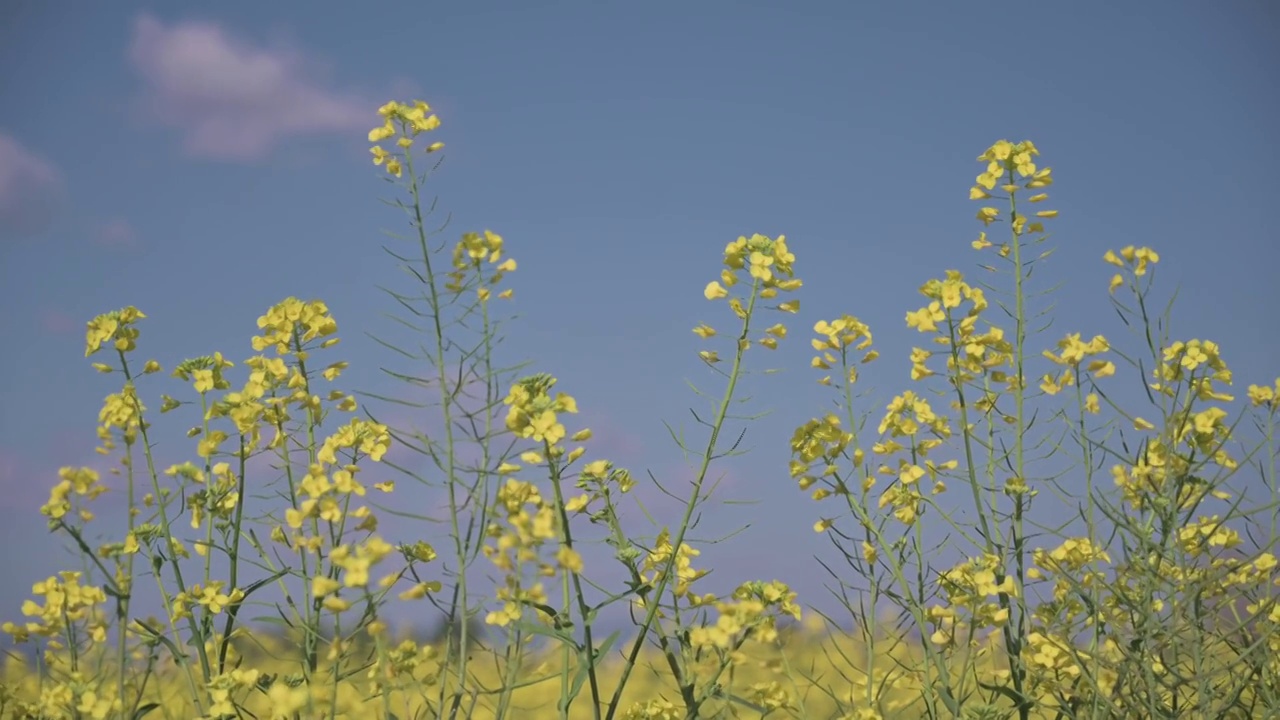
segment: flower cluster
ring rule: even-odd
[[[686,715],[683,709],[666,698],[656,698],[643,701],[638,701],[631,706],[623,716],[623,720],[683,720]]]
[[[284,394],[302,405],[310,405],[310,396],[304,391],[308,383],[298,367],[291,368],[279,357],[254,356],[246,360],[245,364],[251,372],[241,390],[229,392],[213,402],[208,411],[208,419],[229,418],[239,434],[246,437],[244,448],[246,453],[255,450],[261,441],[261,429],[264,424],[279,428],[288,416],[284,404],[275,395],[276,391],[287,390],[291,387],[297,389]],[[346,363],[336,363],[324,372],[325,378],[334,379]],[[279,431],[268,447],[278,448],[285,438]],[[160,411],[165,412],[180,404],[169,398]],[[339,407],[355,408],[345,402]],[[274,396],[267,398],[269,392]]]
[[[535,485],[509,477],[495,495],[494,511],[504,517],[505,526],[496,522],[489,522],[487,534],[491,542],[483,547],[483,553],[494,565],[505,573],[505,585],[498,590],[498,598],[503,607],[489,613],[486,618],[487,624],[503,626],[520,619],[525,604],[545,604],[546,597],[542,582],[526,588],[524,584],[523,569],[535,565],[539,576],[553,576],[557,573],[554,565],[542,561],[540,554],[542,547],[559,536],[558,517],[553,503],[547,502]],[[557,560],[559,565],[574,572],[582,572],[582,559],[575,551],[562,545]]]
[[[1107,578],[1103,569],[1096,567],[1104,563],[1111,564],[1111,557],[1105,549],[1086,537],[1075,537],[1066,539],[1050,552],[1038,547],[1032,554],[1034,565],[1027,570],[1026,576],[1031,580],[1053,580],[1053,597],[1036,608],[1035,615],[1046,624],[1056,619],[1078,618],[1087,608],[1077,595],[1083,589],[1101,589],[1106,587]]]
[[[224,717],[239,715],[238,708],[242,708],[249,695],[257,690],[262,675],[259,670],[237,668],[228,672],[217,675],[210,679],[207,687],[211,702],[209,711],[202,720],[218,720]]]
[[[207,585],[195,584],[189,587],[186,591],[176,594],[172,601],[171,610],[173,620],[190,617],[192,606],[202,606],[209,617],[220,614],[230,606],[242,602],[246,595],[242,589],[235,588],[228,592],[222,592],[227,584],[222,581],[211,581]]]
[[[339,545],[332,550],[329,557],[334,568],[341,571],[340,577],[317,575],[312,582],[312,590],[315,597],[322,598],[323,606],[334,612],[343,612],[351,606],[351,601],[340,596],[342,589],[350,589],[362,594],[368,591],[371,569],[393,552],[395,547],[375,534],[360,543]],[[385,574],[378,582],[378,586],[383,589],[391,588],[402,576],[402,571]],[[438,589],[438,583],[432,587]]]
[[[321,463],[334,464],[338,461],[337,454],[339,450],[355,451],[366,456],[373,462],[380,462],[390,447],[391,439],[387,425],[354,418],[326,438],[317,454],[317,458]]]
[[[1195,390],[1199,400],[1214,399],[1230,401],[1231,397],[1214,397],[1212,383],[1232,384],[1233,376],[1221,355],[1219,346],[1212,341],[1193,339],[1186,342],[1176,341],[1163,349],[1162,363],[1157,370],[1157,383],[1152,385],[1152,389],[1170,396],[1175,392],[1174,384],[1185,382]]]
[[[126,353],[135,349],[139,331],[135,326],[137,321],[147,316],[131,305],[120,310],[97,316],[87,324],[85,358],[98,352],[106,342],[111,341],[115,350],[121,353]]]
[[[565,393],[557,393],[554,398],[548,393],[556,383],[556,378],[546,374],[538,374],[523,379],[512,386],[504,401],[510,408],[506,417],[506,427],[518,436],[551,446],[557,445],[566,435],[565,427],[559,421],[558,413],[577,414],[576,400]]]
[[[364,505],[346,512],[352,496],[363,497],[367,490],[355,477],[361,468],[354,462],[338,465],[338,451],[343,450],[362,453],[374,462],[379,462],[390,446],[390,434],[386,426],[354,417],[350,422],[325,439],[317,455],[318,462],[311,465],[299,484],[300,493],[307,498],[285,511],[285,523],[294,530],[301,529],[305,520],[313,518],[337,525],[347,513],[361,522],[356,529],[371,531],[376,528],[376,518]],[[304,549],[318,550],[323,541],[322,535],[307,537],[299,535],[294,538]],[[390,485],[379,485],[379,490],[390,491]],[[337,466],[331,473],[327,466]]]
[[[682,543],[677,551],[672,545],[670,531],[665,527],[659,534],[652,549],[648,554],[642,565],[643,578],[651,588],[660,584],[665,577],[667,565],[675,555],[674,567],[675,575],[673,594],[676,598],[685,597],[689,599],[691,605],[696,606],[709,604],[717,600],[711,593],[700,597],[691,593],[691,585],[710,571],[695,569],[692,565],[692,559],[700,555],[700,551],[686,543]],[[645,598],[641,597],[636,600],[638,606],[645,606]]]
[[[839,417],[832,412],[821,418],[810,419],[794,431],[790,443],[792,458],[789,464],[789,473],[802,490],[807,490],[821,480],[822,485],[811,493],[815,501],[848,495],[849,489],[839,467],[840,458],[849,458],[855,471],[863,465],[864,451],[855,445],[850,453],[849,446],[855,439],[854,433],[845,430]],[[820,378],[819,384],[844,390],[844,403],[849,401],[851,388],[859,380],[858,366],[874,361],[880,354],[872,348],[873,339],[869,327],[856,317],[844,315],[830,321],[820,320],[812,327],[816,337],[811,339],[811,346],[817,353],[811,360],[811,367],[822,370],[832,370],[838,364],[839,379],[833,382],[831,374]],[[813,525],[814,532],[826,532],[834,523],[836,518],[822,517]],[[864,496],[875,480],[869,476],[861,484]],[[860,353],[860,357],[851,357],[851,350]]]
[[[906,455],[898,458],[897,466],[882,464],[877,470],[878,474],[895,478],[897,482],[885,490],[879,501],[879,508],[891,506],[897,519],[907,525],[913,524],[918,517],[923,497],[918,488],[918,482],[927,476],[933,484],[932,493],[937,494],[945,491],[946,486],[939,476],[942,471],[953,469],[959,464],[954,460],[937,463],[927,457],[931,451],[942,445],[951,434],[948,418],[936,414],[926,399],[908,391],[894,398],[887,407],[885,415],[877,429],[883,439],[872,448],[876,454],[886,458],[905,451]],[[907,439],[905,447],[900,441],[903,437]]]
[[[767,582],[753,581],[740,585],[733,593],[730,599],[714,602],[717,618],[714,624],[691,628],[689,636],[689,643],[695,647],[711,646],[725,651],[735,651],[749,635],[762,643],[772,643],[777,640],[776,615],[780,613],[800,619],[801,611],[795,600],[796,595],[785,584],[778,581]]]
[[[1189,522],[1177,530],[1177,538],[1183,551],[1194,556],[1204,555],[1209,548],[1233,549],[1242,543],[1239,533],[1226,526],[1216,514]]]
[[[616,467],[610,460],[594,460],[583,465],[575,486],[590,493],[582,500],[571,500],[565,504],[571,512],[585,508],[595,499],[604,497],[614,486],[622,493],[628,493],[635,485],[635,481],[628,469]]]
[[[1063,368],[1059,375],[1045,374],[1041,380],[1040,388],[1048,395],[1055,395],[1063,389],[1077,384],[1081,366],[1087,358],[1101,355],[1111,349],[1108,341],[1101,335],[1095,336],[1088,342],[1082,341],[1079,332],[1068,335],[1057,343],[1058,354],[1048,350],[1043,352],[1043,356]],[[1085,370],[1096,380],[1114,375],[1116,368],[1112,361],[1101,359],[1094,359],[1085,366]],[[1086,401],[1086,410],[1095,414],[1099,411],[1097,394],[1090,393]]]
[[[323,465],[317,463],[309,466],[308,470],[299,483],[300,496],[305,497],[296,507],[287,508],[285,512],[285,522],[293,531],[301,530],[305,521],[315,519],[336,525],[348,514],[362,522],[358,529],[373,530],[373,516],[363,505],[348,513],[344,509],[351,496],[365,496],[365,487],[354,478],[358,466],[353,465],[337,469],[330,474]],[[300,548],[317,552],[323,543],[323,535],[306,536],[301,533],[293,538]]]
[[[1164,442],[1158,437],[1152,439],[1132,464],[1114,464],[1111,468],[1111,473],[1116,485],[1121,491],[1124,498],[1134,510],[1144,510],[1151,506],[1150,499],[1163,493],[1168,477],[1177,477],[1180,471],[1185,471],[1185,462],[1178,454],[1170,453]],[[1181,493],[1180,504],[1193,502],[1190,493]]]
[[[752,340],[747,337],[746,324],[757,299],[774,299],[781,292],[791,292],[801,287],[802,281],[794,276],[793,264],[796,256],[788,249],[785,237],[780,235],[775,239],[756,234],[749,238],[742,236],[725,247],[720,280],[708,283],[704,289],[704,297],[710,301],[728,297],[730,307],[736,316],[744,321],[744,330],[738,341],[737,352],[741,353],[750,347]],[[787,332],[785,325],[778,323],[765,329],[763,336],[754,341],[769,349],[774,349]],[[751,291],[746,304],[737,296],[730,297],[730,289],[740,282],[739,273],[744,269],[752,280]],[[793,314],[799,311],[800,300],[786,300],[773,307],[779,311]],[[716,329],[705,324],[701,324],[692,330],[703,339],[716,335]],[[711,349],[698,353],[705,362],[712,364],[720,361],[719,354]]]
[[[1053,181],[1050,167],[1038,168],[1033,158],[1039,155],[1038,149],[1029,140],[1014,144],[1002,139],[978,156],[978,161],[986,164],[985,170],[977,177],[969,195],[972,200],[983,200],[993,197],[990,192],[998,187],[1011,198],[1021,190],[1037,190],[1050,186]],[[1042,220],[1057,217],[1057,210],[1042,210],[1035,213],[1037,220],[1029,222],[1027,216],[1014,210],[1011,217],[1012,230],[1016,236],[1031,232],[1044,232]],[[976,216],[986,226],[999,219],[999,211],[992,207],[983,207]],[[972,245],[978,250],[992,245],[983,233]],[[1028,198],[1029,203],[1038,203],[1047,199],[1048,194],[1038,193]],[[1009,245],[1001,245],[1000,256],[1007,256],[1010,251]]]
[[[817,336],[811,340],[811,347],[820,354],[814,356],[811,361],[811,367],[830,371],[833,363],[839,361],[843,377],[840,386],[851,385],[857,382],[858,376],[857,365],[850,362],[849,347],[864,353],[857,364],[865,364],[873,361],[880,355],[877,351],[870,349],[873,341],[869,327],[854,316],[844,315],[832,321],[818,321],[813,328]],[[831,376],[824,376],[818,383],[825,385],[832,385]]]
[[[1129,271],[1135,279],[1145,276],[1148,270],[1148,266],[1157,264],[1161,258],[1157,252],[1147,247],[1126,246],[1118,254],[1109,249],[1102,258],[1108,263]],[[1122,273],[1116,273],[1112,278],[1109,284],[1109,290],[1112,294],[1126,281]]]
[[[933,343],[950,349],[947,364],[948,371],[957,376],[959,381],[968,381],[988,373],[992,380],[1014,382],[996,369],[1011,362],[1012,345],[1005,339],[1003,330],[993,326],[984,331],[979,332],[978,323],[988,304],[983,290],[964,281],[962,273],[949,269],[944,279],[931,279],[921,286],[920,293],[930,301],[927,305],[906,315],[906,325],[923,333],[936,333]],[[911,355],[911,379],[920,380],[936,374],[926,363],[933,356],[933,352],[922,348],[914,348]],[[957,311],[966,300],[970,307],[957,321]]]
[[[186,502],[191,514],[191,528],[196,529],[201,527],[206,515],[225,522],[239,503],[238,480],[229,463],[219,462],[212,466],[212,478],[207,478],[203,470],[189,462],[169,467],[165,472],[166,476],[183,478],[199,488],[189,492],[186,496]],[[203,550],[204,545],[199,545],[199,549]]]
[[[1280,408],[1280,378],[1277,378],[1273,387],[1262,385],[1250,384],[1247,389],[1247,396],[1251,404],[1255,407],[1264,407],[1273,413]]]
[[[6,687],[0,686],[0,700],[13,718],[82,718],[94,720],[106,720],[122,717],[123,701],[115,694],[116,686],[112,682],[89,678],[80,669],[65,673],[63,682],[46,682],[40,684],[38,701],[34,702],[13,701]]]
[[[517,262],[512,258],[503,259],[503,237],[485,229],[483,233],[467,232],[454,248],[452,259],[453,270],[449,274],[446,289],[455,293],[462,293],[467,288],[467,277],[470,272],[476,273],[481,285],[476,290],[479,301],[487,301],[492,293],[491,287],[500,283],[507,273],[516,271]],[[488,277],[483,277],[483,268],[485,263],[496,266]],[[510,288],[497,294],[500,299],[511,299],[513,292]]]
[[[89,500],[95,499],[108,489],[100,483],[100,476],[95,470],[85,467],[80,468],[64,467],[59,470],[60,481],[51,489],[49,501],[41,507],[41,513],[50,518],[51,522],[61,520],[72,508],[72,499],[77,496]],[[92,518],[92,513],[86,509],[80,509],[80,519],[86,522]]]
[[[1110,563],[1111,559],[1107,551],[1085,536],[1065,539],[1060,545],[1051,551],[1036,550],[1033,554],[1034,563],[1040,568],[1057,572],[1077,572],[1089,565],[1100,561]],[[1028,572],[1033,579],[1039,574],[1033,570]]]
[[[408,689],[419,683],[430,684],[433,678],[430,671],[436,667],[437,649],[430,645],[420,645],[412,640],[406,639],[379,656],[376,662],[366,674],[376,689],[383,691],[402,688]],[[422,670],[429,671],[422,674]]]
[[[327,338],[337,332],[337,324],[330,314],[326,304],[318,300],[305,302],[294,297],[289,297],[269,309],[266,314],[258,319],[257,324],[262,331],[261,335],[252,337],[253,350],[260,351],[273,346],[278,356],[299,355],[305,352],[305,346],[319,338]],[[336,342],[336,338],[329,342],[322,343],[321,347],[328,347]]]
[[[132,382],[126,382],[120,393],[109,394],[104,400],[98,419],[97,435],[103,444],[96,451],[104,456],[116,447],[115,442],[117,432],[127,445],[133,445],[142,426],[142,415],[146,408],[138,397],[135,386]]]
[[[437,129],[441,122],[426,102],[419,100],[409,103],[389,102],[378,109],[378,113],[384,120],[383,124],[369,131],[368,142],[377,143],[395,137],[398,150],[389,152],[380,145],[375,144],[370,150],[375,165],[385,166],[387,173],[401,178],[404,167],[403,160],[419,135]],[[444,148],[444,143],[436,141],[426,145],[425,153],[432,153]]]
[[[837,464],[854,438],[853,434],[844,430],[840,420],[836,415],[829,413],[820,419],[810,419],[794,431],[790,444],[792,459],[789,464],[789,473],[798,483],[801,490],[807,490],[822,478],[836,478],[833,489],[821,488],[813,493],[814,500],[822,500],[834,494],[842,494],[848,491],[838,479],[839,469]],[[855,468],[861,464],[863,458],[861,451],[855,451],[853,461]],[[812,474],[816,464],[821,466],[819,475]]]
[[[1055,689],[1072,687],[1082,671],[1080,660],[1087,660],[1087,656],[1069,641],[1054,633],[1035,631],[1027,635],[1027,644],[1024,650],[1024,659],[1034,670],[1039,681]]]
[[[938,582],[947,604],[931,606],[927,614],[935,624],[935,630],[930,640],[937,645],[948,645],[954,642],[955,626],[962,609],[968,616],[968,624],[971,630],[1004,626],[1009,620],[1009,610],[989,598],[1017,596],[1017,587],[1012,576],[1003,574],[1001,557],[985,553],[981,558],[969,559],[941,573]]]
[[[106,595],[101,587],[80,584],[82,573],[77,571],[65,571],[33,584],[32,594],[43,599],[43,603],[28,599],[22,605],[22,615],[39,619],[19,625],[6,621],[1,628],[20,642],[32,635],[48,637],[65,633],[70,626],[86,620],[91,620],[90,637],[100,643],[106,639],[106,627],[98,612],[98,606],[106,601]]]

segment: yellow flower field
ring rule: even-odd
[[[1123,342],[1078,328],[1045,342],[1026,300],[1038,291],[1030,269],[1045,256],[1054,174],[1033,142],[999,140],[981,152],[973,188],[975,273],[946,269],[920,287],[920,307],[904,308],[904,323],[920,336],[903,369],[904,387],[869,400],[859,385],[861,367],[882,361],[869,327],[852,313],[799,325],[805,262],[782,235],[727,238],[720,267],[707,269],[703,294],[717,321],[692,327],[715,382],[715,412],[679,440],[698,465],[677,517],[648,529],[623,512],[649,478],[597,455],[568,378],[502,367],[495,352],[521,245],[488,230],[464,233],[439,249],[426,227],[425,173],[442,147],[440,119],[426,102],[387,102],[369,136],[372,161],[395,187],[410,230],[397,257],[418,285],[415,294],[393,295],[420,348],[387,347],[430,373],[401,380],[435,390],[438,434],[380,423],[380,410],[341,387],[340,323],[320,299],[284,298],[256,320],[249,358],[218,352],[164,368],[149,358],[144,309],[124,307],[87,322],[85,355],[108,384],[98,422],[99,452],[119,463],[119,478],[106,479],[90,467],[65,467],[41,510],[52,532],[80,552],[79,564],[53,568],[3,630],[17,643],[4,666],[0,717],[33,719],[638,718],[1259,718],[1280,716],[1280,612],[1275,554],[1280,503],[1275,444],[1280,379],[1236,380],[1215,341],[1180,337],[1161,314],[1167,300],[1153,280],[1164,258],[1152,247],[1122,247],[1100,257],[1095,284],[1135,332]],[[810,532],[826,533],[840,552],[846,617],[824,618],[786,585],[770,578],[742,579],[732,593],[711,593],[692,526],[714,491],[714,466],[736,443],[724,430],[741,393],[740,380],[783,343],[809,343],[812,375],[832,399],[789,437],[789,476],[815,503]],[[405,485],[439,487],[449,513],[443,536],[390,537],[379,529]],[[152,427],[177,410],[197,418],[189,461],[162,468],[154,454]],[[392,609],[436,607],[458,629],[435,640],[414,639],[390,624]],[[108,491],[127,501],[126,523],[111,527],[94,517],[94,501]],[[385,455],[396,444],[415,447],[431,472],[387,467]],[[616,581],[604,582],[587,546],[606,546]],[[949,528],[947,553],[924,542],[925,522]],[[1057,529],[1031,521],[1033,505],[1073,521]],[[1037,464],[1070,462],[1069,484]],[[1048,360],[1054,371],[1035,377],[1026,371],[1030,359]],[[607,631],[605,616],[626,618],[626,631]],[[1057,442],[1046,447],[1044,423],[1055,423]]]

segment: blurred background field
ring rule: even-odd
[[[669,588],[688,605],[667,634],[643,649],[617,717],[914,717],[967,701],[966,717],[1101,717],[1098,698],[1117,683],[1161,687],[1142,711],[1169,718],[1280,707],[1266,655],[1273,611],[1277,493],[1273,390],[1280,353],[1273,199],[1279,193],[1280,11],[1271,3],[933,6],[927,12],[898,3],[701,3],[695,6],[600,6],[574,3],[386,6],[231,2],[198,8],[15,2],[0,12],[0,642],[8,660],[0,715],[16,695],[66,709],[67,717],[113,718],[111,674],[120,654],[147,668],[131,717],[291,716],[305,699],[319,714],[555,718],[558,699],[573,689],[609,696],[644,607],[619,591],[637,592],[638,570],[689,559],[654,536],[663,527],[699,549]],[[456,343],[396,366],[388,341],[422,347],[434,335],[388,315],[398,304],[380,290],[415,278],[399,272],[380,247],[411,230],[385,201],[421,197],[442,263],[457,244],[454,283],[498,273],[516,316],[464,360]],[[195,452],[212,440],[196,405],[180,407],[160,392],[297,392],[295,440],[311,461],[217,466]],[[732,378],[734,415],[708,471],[697,434],[721,408],[690,392],[685,380],[719,395],[733,336],[722,295],[781,289],[803,300],[754,326],[750,370],[784,369]],[[977,338],[965,334],[964,351],[997,356],[966,404],[932,393],[917,349],[947,308],[1006,327]],[[138,440],[113,343],[132,352],[130,309],[147,313],[130,373],[144,378],[147,457],[133,468],[179,490],[167,546],[150,486],[126,490],[118,454],[94,449],[117,430],[114,450]],[[1010,260],[1001,210],[978,210],[988,194],[1052,192],[1025,246],[1027,303],[986,305],[987,264]],[[881,360],[858,364],[858,392],[834,402],[867,419],[852,445],[876,459],[822,453],[831,393],[813,356],[865,338]],[[557,477],[560,450],[578,443],[627,503],[583,523],[576,546],[562,526],[574,511],[535,469]],[[119,611],[130,622],[185,605],[162,636],[124,650],[116,641],[119,605],[106,567],[148,560],[205,584],[175,599],[158,591],[140,563],[133,579],[147,587]],[[529,446],[499,457],[486,445],[441,454],[408,442],[482,431],[472,397],[429,409],[457,381],[499,409],[495,421]],[[883,476],[862,507],[903,522],[901,544],[849,533],[856,511],[836,521],[820,482],[849,460],[836,496]],[[441,614],[454,582],[451,514],[465,521],[475,577],[468,578],[466,660],[449,653]],[[249,338],[278,330],[343,342],[292,356],[335,384],[323,397],[302,377],[244,361],[275,342]],[[1109,536],[1109,556],[1073,538],[1095,531],[1080,494],[1106,487],[1141,520]],[[348,605],[353,592],[372,591],[368,557],[425,567],[401,602]],[[872,593],[854,568],[885,568],[916,551],[920,597]],[[359,617],[349,647],[297,633],[286,639],[279,618]],[[966,472],[989,459],[993,515],[1018,530],[996,542],[972,505]],[[42,669],[32,645],[10,640],[75,625],[85,655],[58,654]],[[1113,306],[1115,271],[1141,296],[1150,262],[1159,292],[1142,308],[1153,332]],[[1026,392],[1014,391],[1001,360],[1018,323],[1031,325]],[[989,458],[972,457],[965,432],[1029,425],[1027,451],[992,441]],[[105,589],[98,614],[47,608],[98,592],[67,589],[73,570]],[[600,646],[598,678],[555,646],[555,635]],[[537,567],[553,599],[511,580],[502,551]],[[324,578],[281,558],[313,540],[331,563]],[[458,479],[467,463],[485,464],[483,489],[458,511]],[[402,135],[422,163],[401,171],[376,149]],[[1081,680],[1087,662],[1059,644],[1056,628],[1082,642],[1108,672]],[[359,494],[351,471],[315,452],[327,436],[360,461]],[[973,696],[930,695],[944,650],[957,664],[944,670]],[[884,488],[933,488],[925,521]],[[538,638],[517,673],[501,642],[523,632]],[[684,489],[715,486],[684,536]],[[201,632],[209,642],[193,642],[184,667],[165,659],[166,643]],[[1033,614],[1011,583],[1035,557]],[[1185,566],[1142,561],[1156,536]],[[339,551],[340,517],[373,534]],[[235,565],[226,559],[262,550],[226,586],[208,583]],[[632,546],[608,534],[615,522],[650,533]],[[1088,569],[1104,559],[1118,568],[1104,593]],[[1164,372],[1185,417],[1146,380]],[[230,586],[280,589],[242,605]],[[949,441],[934,449],[908,440],[922,427]],[[570,602],[582,576],[598,609]],[[471,667],[469,690],[455,694],[452,673]],[[311,690],[301,690],[296,657],[303,647]],[[325,413],[359,410],[347,431]],[[893,601],[917,604],[920,616],[887,612]],[[383,692],[371,681],[379,672],[404,685]],[[91,517],[60,500],[92,497]],[[1110,413],[1076,442],[1101,402]],[[592,717],[585,693],[566,717]],[[1027,477],[1039,498],[1020,513]],[[439,159],[420,189],[409,180]]]

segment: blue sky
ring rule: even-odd
[[[453,218],[450,233],[488,228],[503,234],[521,269],[511,277],[522,317],[509,333],[513,353],[558,376],[601,436],[598,448],[623,465],[680,482],[683,462],[661,421],[689,424],[687,378],[715,388],[697,360],[693,324],[722,321],[726,310],[701,298],[725,244],[743,233],[786,234],[796,254],[804,308],[772,364],[788,371],[750,383],[757,409],[773,409],[746,437],[753,454],[730,465],[729,495],[761,503],[715,508],[706,535],[751,523],[745,534],[705,552],[722,585],[757,576],[779,577],[828,608],[820,568],[807,558],[825,547],[809,528],[820,511],[786,476],[787,441],[793,428],[826,407],[807,362],[809,329],[816,320],[851,312],[870,324],[884,359],[869,375],[875,415],[893,394],[910,388],[906,356],[919,339],[903,322],[922,282],[951,268],[977,274],[975,203],[967,199],[981,152],[997,139],[1033,139],[1054,171],[1055,255],[1044,264],[1040,288],[1064,282],[1046,347],[1067,331],[1124,336],[1107,302],[1104,250],[1145,243],[1161,251],[1160,287],[1180,290],[1176,336],[1215,338],[1244,385],[1273,381],[1279,369],[1275,230],[1280,11],[1268,2],[1190,3],[387,3],[77,4],[26,2],[5,10],[0,29],[0,190],[0,331],[7,340],[0,358],[0,539],[8,549],[0,611],[12,618],[31,584],[68,559],[46,538],[37,510],[61,466],[92,463],[96,412],[115,380],[95,374],[82,356],[84,321],[130,303],[144,310],[143,354],[165,364],[216,350],[243,360],[257,316],[286,295],[323,298],[340,321],[348,389],[390,391],[376,368],[390,359],[362,334],[392,327],[378,315],[394,308],[374,287],[398,276],[379,246],[381,229],[401,229],[363,138],[386,99],[425,98],[441,116],[447,160],[432,186]],[[175,441],[162,449],[165,462],[180,462],[192,449]]]

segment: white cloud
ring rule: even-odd
[[[61,196],[62,184],[60,174],[50,162],[27,149],[13,137],[0,130],[0,237],[20,237],[38,234],[48,227],[55,215]]]
[[[128,221],[121,218],[116,218],[105,222],[96,228],[93,239],[96,244],[103,247],[117,249],[124,249],[136,247],[138,239],[136,230]]]
[[[184,148],[189,154],[202,158],[244,162],[263,158],[284,137],[360,132],[376,124],[377,102],[327,88],[306,71],[318,64],[295,50],[259,47],[231,35],[219,25],[207,22],[180,22],[167,27],[155,18],[144,13],[135,20],[130,59],[144,81],[143,107],[154,120],[182,131]]]

